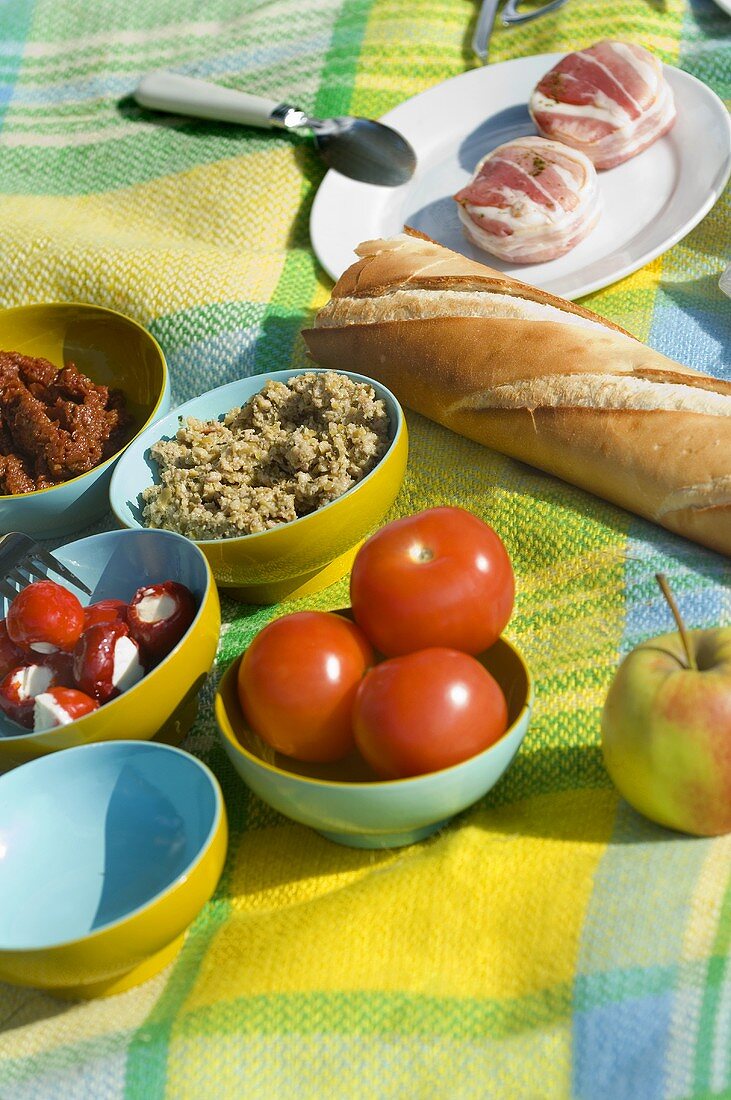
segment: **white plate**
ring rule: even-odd
[[[716,4],[725,12],[731,16],[731,0],[715,0]]]
[[[587,238],[565,256],[551,262],[527,265],[504,262],[476,248],[465,239],[452,195],[467,183],[478,160],[498,144],[536,131],[527,109],[527,99],[538,81],[564,54],[536,55],[469,71],[408,100],[383,118],[411,142],[418,156],[418,170],[409,182],[395,189],[355,182],[331,170],[324,179],[315,198],[310,221],[311,243],[323,267],[335,280],[354,260],[353,249],[360,241],[397,234],[407,223],[448,247],[570,300],[601,288],[638,269],[681,239],[704,217],[719,196],[731,172],[731,122],[722,101],[699,80],[671,66],[664,67],[676,100],[678,117],[670,133],[624,164],[598,174],[605,207],[599,222]]]

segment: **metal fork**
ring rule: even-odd
[[[45,579],[49,570],[53,572],[90,596],[91,591],[75,574],[68,569],[56,558],[27,535],[17,532],[12,532],[0,537],[0,595],[9,601],[13,600],[20,590],[36,579]]]

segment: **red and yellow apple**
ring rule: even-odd
[[[699,836],[711,836],[731,832],[731,627],[686,632],[686,643],[678,632],[647,640],[628,654],[618,669],[607,696],[602,717],[602,746],[606,768],[622,796],[637,810],[661,825]]]

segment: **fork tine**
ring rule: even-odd
[[[8,601],[12,601],[17,594],[17,590],[12,587],[7,581],[0,579],[0,592]]]
[[[39,580],[43,580],[47,579],[47,573],[42,570],[31,558],[26,558],[22,563],[22,567],[29,573],[32,578]]]
[[[17,567],[9,570],[6,575],[6,579],[14,581],[18,585],[19,589],[26,587],[30,582],[30,578],[26,577],[19,571],[23,563],[19,563]]]
[[[0,537],[0,576],[4,576],[8,568],[12,568],[19,563],[32,545],[32,540],[27,536],[18,532],[10,532]]]
[[[50,553],[37,544],[34,544],[28,555],[28,560],[36,559],[43,563],[47,568],[52,570],[69,582],[89,595],[92,594],[90,589],[72,572],[68,569]]]

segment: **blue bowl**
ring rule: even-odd
[[[0,980],[41,987],[66,997],[89,997],[118,992],[140,982],[167,964],[180,947],[184,932],[214,891],[224,863],[227,835],[225,808],[218,783],[206,766],[190,755],[169,746],[129,741],[85,746],[34,761],[0,779]]]
[[[164,354],[153,336],[140,324],[118,312],[95,305],[55,303],[24,306],[0,311],[0,349],[48,359],[58,367],[71,360],[96,383],[123,390],[139,433],[170,408],[170,387]],[[14,529],[39,538],[63,537],[80,530],[103,516],[108,509],[108,493],[113,468],[123,449],[88,472],[55,486],[26,494],[0,495],[0,535]]]
[[[463,762],[441,770],[411,778],[385,781],[378,778],[355,749],[346,759],[328,764],[301,763],[274,751],[249,729],[238,701],[237,680],[240,657],[231,664],[220,681],[215,702],[216,719],[223,747],[240,777],[256,795],[285,816],[315,829],[328,839],[347,846],[367,848],[399,847],[419,841],[446,825],[449,819],[481,798],[502,778],[518,750],[529,726],[534,692],[530,673],[518,650],[503,637],[477,658],[497,680],[508,702],[508,727],[503,737],[490,747]]]
[[[176,743],[186,734],[196,714],[198,693],[214,660],[220,631],[220,607],[216,586],[204,556],[196,546],[182,536],[164,530],[139,531],[120,530],[93,535],[67,544],[52,553],[92,590],[91,598],[49,570],[48,576],[73,591],[84,605],[108,598],[131,599],[138,587],[173,579],[189,587],[196,600],[199,612],[185,635],[163,660],[128,691],[74,722],[39,733],[28,732],[0,714],[0,770],[46,753],[96,741],[133,738],[144,740],[155,738]],[[5,604],[0,596],[0,613]]]
[[[339,372],[352,379],[372,386],[388,412],[391,430],[390,446],[372,471],[345,493],[314,512],[261,533],[198,542],[210,564],[219,587],[226,587],[228,595],[253,603],[270,603],[304,597],[335,581],[350,568],[358,545],[379,523],[395,499],[405,474],[408,450],[407,429],[402,409],[390,391],[374,380],[346,371]],[[110,504],[120,524],[133,529],[143,527],[141,493],[160,479],[157,464],[150,456],[150,448],[160,440],[174,437],[180,425],[179,419],[191,416],[203,420],[215,420],[252,398],[269,381],[285,381],[304,372],[292,369],[255,376],[230,383],[195,398],[160,420],[138,437],[124,453],[115,471],[110,488]],[[323,373],[320,368],[312,367],[306,373]]]

